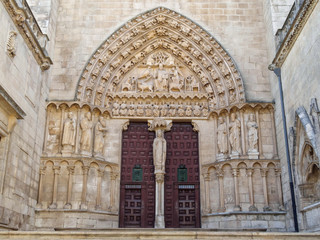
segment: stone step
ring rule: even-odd
[[[272,239],[277,240],[295,240],[320,239],[320,233],[298,233],[252,232],[234,232],[230,231],[226,232],[221,232],[205,229],[110,229],[102,231],[28,231],[6,231],[0,232],[0,239],[31,240],[37,239],[42,240],[59,240],[64,239],[68,240],[75,239],[93,239],[97,240],[104,239],[138,240],[144,239],[149,240],[153,239],[184,240],[199,239],[222,240],[246,240],[250,239],[259,240],[268,240]]]

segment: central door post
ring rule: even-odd
[[[165,228],[164,211],[164,186],[165,164],[166,160],[167,144],[164,138],[164,132],[170,130],[172,123],[171,121],[167,121],[161,118],[156,118],[149,122],[149,131],[156,131],[156,137],[153,143],[153,161],[155,169],[154,171],[156,182],[156,188],[155,197],[156,201],[155,222],[155,228]]]

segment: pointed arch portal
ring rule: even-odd
[[[125,116],[136,117],[152,117],[157,116],[177,118],[175,117],[184,117],[207,118],[209,111],[244,102],[245,98],[242,79],[232,59],[219,43],[202,28],[190,20],[171,10],[161,7],[136,17],[128,22],[113,34],[97,49],[88,62],[80,78],[76,95],[77,100],[93,105],[109,108],[112,116],[116,118]],[[170,109],[175,102],[185,106],[187,112],[167,112],[166,108]],[[138,112],[143,108],[147,110]]]
[[[246,103],[243,80],[232,58],[216,40],[201,27],[187,18],[171,10],[161,7],[142,14],[129,21],[109,37],[91,56],[81,74],[75,95],[75,101],[50,102],[47,107],[47,117],[43,161],[43,168],[49,159],[58,167],[61,161],[71,165],[68,179],[72,179],[75,161],[84,161],[83,167],[77,167],[75,176],[82,184],[82,189],[73,187],[73,181],[68,181],[67,205],[58,201],[55,194],[51,194],[49,199],[41,200],[41,191],[58,188],[59,184],[52,188],[39,189],[39,198],[45,207],[54,202],[53,207],[65,206],[80,210],[81,214],[92,216],[90,211],[99,209],[104,221],[112,221],[112,226],[127,227],[166,227],[171,228],[212,227],[220,216],[225,222],[230,220],[229,215],[242,217],[234,212],[268,209],[282,207],[281,188],[277,186],[278,196],[267,189],[273,176],[278,176],[277,181],[280,186],[280,178],[277,174],[279,161],[277,152],[274,119],[274,109],[271,103]],[[45,172],[44,182],[56,175],[48,168]],[[72,138],[68,141],[64,141],[66,131]],[[105,172],[106,163],[113,168]],[[227,213],[224,218],[219,212]]]

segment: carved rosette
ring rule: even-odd
[[[241,103],[245,101],[242,79],[231,58],[216,40],[196,24],[173,11],[163,8],[158,8],[135,18],[121,28],[105,41],[88,62],[80,78],[77,93],[77,100],[93,105],[109,108],[113,118],[130,117],[137,117],[152,118],[156,117],[177,118],[207,118],[210,111]]]

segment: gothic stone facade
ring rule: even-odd
[[[272,31],[271,21],[274,7],[260,1],[244,4],[217,3],[203,8],[218,17],[221,10],[226,13],[219,18],[205,18],[205,13],[194,13],[192,4],[186,4],[188,10],[169,2],[167,8],[158,6],[146,12],[138,11],[142,6],[133,3],[133,11],[120,4],[119,8],[131,18],[102,42],[100,28],[110,29],[113,21],[124,22],[116,13],[105,27],[99,19],[84,31],[76,24],[87,20],[79,13],[87,6],[71,6],[70,2],[47,1],[42,8],[33,1],[34,16],[42,17],[41,11],[52,13],[49,18],[41,19],[42,28],[54,38],[47,44],[47,35],[43,34],[26,2],[3,0],[1,8],[6,35],[2,35],[3,53],[1,58],[3,67],[1,114],[3,125],[0,130],[2,158],[1,163],[1,227],[15,229],[99,229],[123,227],[198,227],[216,229],[243,229],[277,231],[292,231],[292,212],[287,182],[288,176],[283,144],[278,93],[271,83],[274,79],[267,69],[269,55],[274,56],[274,42],[262,30]],[[310,116],[305,111],[286,102],[288,114],[297,110],[296,124],[292,132],[292,151],[297,194],[300,227],[304,230],[317,230],[319,225],[317,221],[319,165],[319,122],[317,102],[313,99]],[[301,25],[293,28],[308,36],[308,24],[312,26],[318,22],[319,6],[316,1],[305,1],[299,5],[304,12],[301,22],[307,26],[302,30]],[[286,74],[293,66],[287,43],[282,43],[273,62],[275,68],[284,66]],[[212,29],[208,31],[190,19],[203,19]],[[310,95],[296,98],[296,104],[305,104]],[[310,86],[314,99],[319,91],[319,86]],[[93,16],[108,16],[97,9]],[[44,47],[55,56],[53,63]],[[190,18],[180,15],[179,10],[190,14]],[[118,9],[105,3],[106,9]],[[250,42],[244,36],[255,35]],[[261,23],[261,30],[251,24]],[[318,33],[314,35],[314,45],[319,37]],[[246,29],[246,34],[239,34],[240,29]],[[257,9],[256,13],[250,12],[249,8]],[[26,89],[18,88],[22,82]],[[8,84],[8,79],[12,79],[12,85]],[[63,27],[70,28],[69,34]],[[71,16],[75,19],[69,25]],[[265,19],[259,15],[266,13]],[[311,19],[303,21],[307,15]],[[230,28],[231,22],[237,25]],[[212,36],[217,34],[219,41]]]

